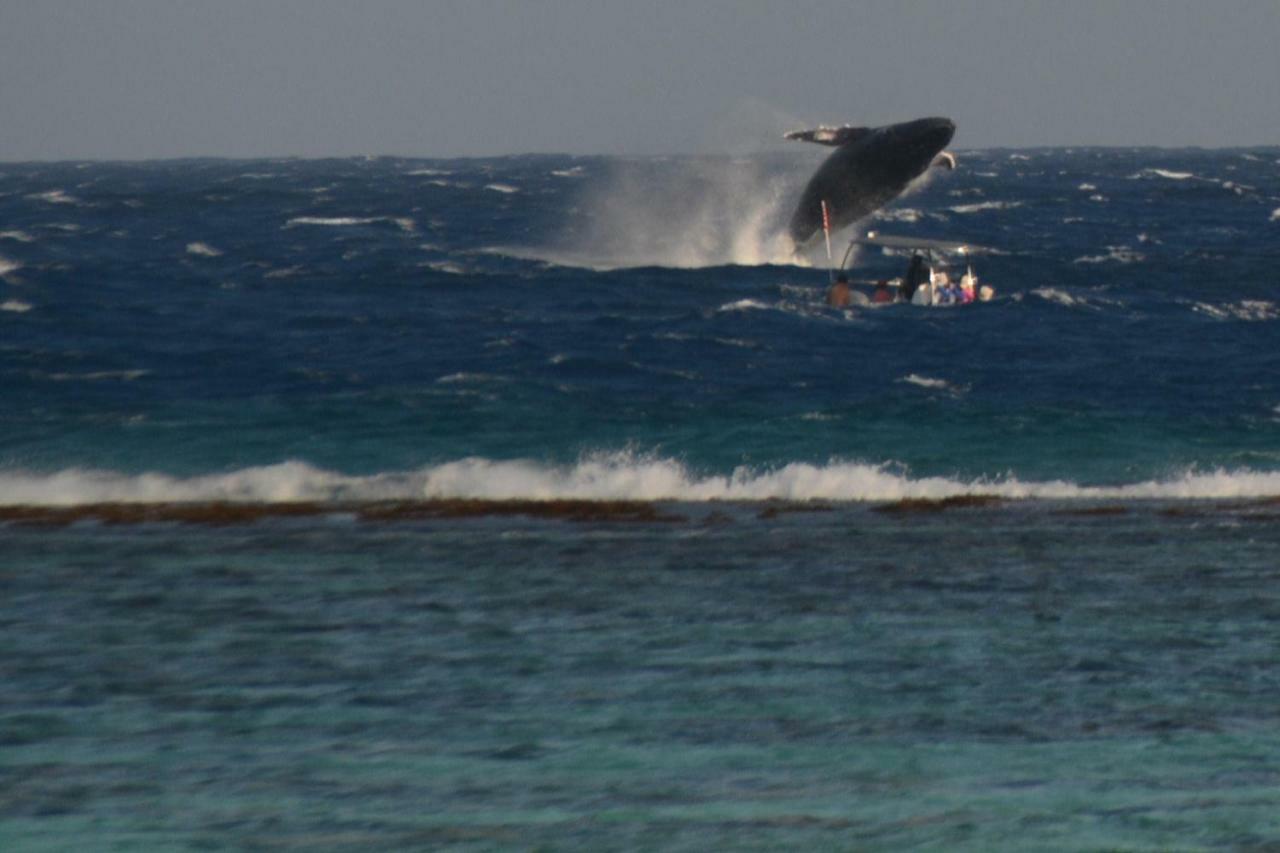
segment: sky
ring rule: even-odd
[[[1240,147],[1280,144],[1280,0],[789,0],[342,0],[0,0],[0,161],[192,157],[400,155],[415,157],[487,156],[526,153],[620,154],[751,153],[778,145],[781,132],[819,124],[877,125],[931,115],[949,115],[958,125],[953,148],[1113,145]]]

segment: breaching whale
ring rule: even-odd
[[[786,139],[808,141],[836,147],[806,185],[789,225],[789,231],[798,251],[823,230],[823,203],[825,203],[830,230],[835,231],[866,216],[898,196],[911,181],[935,164],[954,168],[955,158],[943,150],[951,140],[956,126],[949,118],[932,117],[875,128],[857,127],[821,128],[786,133]]]

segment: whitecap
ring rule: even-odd
[[[1032,294],[1050,302],[1068,307],[1081,306],[1088,306],[1087,300],[1075,296],[1065,291],[1051,287],[1040,287],[1031,291]]]
[[[1088,183],[1082,183],[1078,186],[1078,190],[1086,192],[1092,192],[1097,190],[1097,187],[1095,185]]]
[[[735,312],[751,310],[770,310],[774,307],[758,300],[749,298],[745,298],[724,304],[717,309],[718,312]]]
[[[151,372],[144,369],[132,369],[130,370],[106,371],[93,371],[81,373],[64,372],[48,373],[33,373],[36,378],[59,382],[135,381]]]
[[[290,228],[302,226],[346,227],[384,223],[392,223],[398,226],[403,231],[413,233],[416,229],[416,222],[412,218],[383,216],[375,217],[332,217],[303,216],[290,218],[285,224],[284,228]]]
[[[10,299],[0,303],[0,311],[16,313],[25,313],[31,310],[33,306],[26,302],[14,299]]]
[[[501,193],[508,194],[516,193],[520,191],[518,187],[513,186],[509,184],[499,183],[492,183],[485,185],[484,189]]]
[[[55,204],[79,205],[83,203],[77,198],[69,195],[63,190],[57,189],[41,193],[37,193],[26,196],[29,199],[43,201],[47,203]]]
[[[441,377],[434,381],[438,384],[478,383],[497,382],[503,382],[510,381],[505,377],[493,374],[462,372]]]
[[[1270,222],[1280,221],[1280,208],[1276,208],[1271,214],[1269,220]]]
[[[556,170],[551,171],[551,175],[558,177],[582,177],[585,173],[585,169],[581,166],[576,166],[568,169]]]
[[[359,217],[326,217],[303,216],[290,218],[286,223],[284,227],[313,226],[342,227],[369,224],[379,221],[379,218]]]
[[[945,391],[954,395],[962,394],[968,390],[968,386],[957,386],[943,379],[928,377],[913,373],[899,378],[895,382],[913,385],[930,390]]]
[[[464,275],[468,273],[467,269],[461,265],[453,261],[434,261],[421,264],[418,266],[453,275]]]
[[[1176,181],[1185,181],[1196,177],[1195,173],[1185,172],[1180,172],[1158,168],[1147,168],[1129,177],[1136,179],[1146,177],[1158,177]]]
[[[189,254],[204,257],[217,257],[222,256],[223,252],[203,242],[194,242],[186,244],[186,252]]]
[[[948,209],[956,214],[967,214],[990,210],[1001,210],[1014,209],[1022,206],[1022,202],[1017,201],[1011,202],[991,201],[971,204],[953,206]]]
[[[1097,264],[1111,262],[1126,264],[1137,263],[1145,260],[1145,255],[1127,246],[1107,246],[1108,253],[1104,255],[1083,256],[1075,259],[1072,263],[1081,264]]]
[[[405,173],[411,176],[440,176],[453,174],[452,171],[432,168],[420,168]]]
[[[9,260],[3,257],[0,257],[0,278],[21,268],[21,264],[17,262]]]
[[[1193,304],[1193,311],[1218,320],[1237,320],[1249,322],[1270,321],[1280,317],[1280,310],[1275,303],[1263,300],[1242,300],[1237,302],[1216,304],[1199,302]]]
[[[20,230],[0,232],[0,239],[6,239],[24,243],[29,243],[34,242],[34,238],[25,232]]]
[[[901,208],[885,210],[877,213],[876,218],[881,221],[890,222],[898,222],[915,223],[920,221],[923,215],[919,210],[911,208]]]

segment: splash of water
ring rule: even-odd
[[[805,257],[797,257],[784,225],[798,192],[800,176],[792,158],[729,157],[637,159],[619,162],[605,179],[585,188],[578,206],[581,215],[561,247],[536,253],[541,259],[560,264],[605,269],[645,266],[696,268],[726,265],[809,264]]]

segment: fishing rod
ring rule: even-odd
[[[823,227],[828,265],[828,275],[829,283],[833,281],[833,272],[831,268],[832,260],[832,255],[830,237],[830,220],[828,206],[826,200],[821,200],[820,203],[822,215]]]

